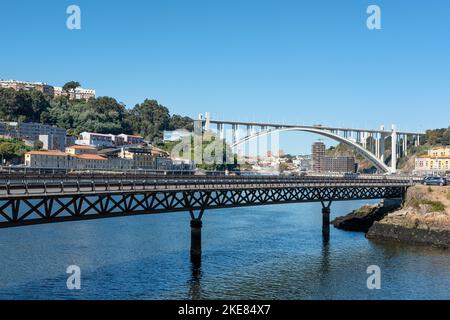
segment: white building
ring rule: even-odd
[[[119,137],[124,140],[124,144],[129,145],[136,145],[144,143],[144,141],[143,137],[139,135],[134,135],[120,134],[116,136]]]
[[[68,95],[69,99],[72,100],[76,100],[74,99],[81,100],[88,100],[91,98],[95,98],[96,96],[96,91],[92,89],[84,89],[79,87],[75,89],[75,90],[68,93],[64,92],[62,88],[63,87],[54,87],[54,96],[64,96]]]
[[[80,134],[81,138],[82,139],[76,140],[76,144],[79,145],[91,146],[100,147],[111,147],[115,144],[113,144],[113,139],[111,134],[104,134],[88,132],[83,132]]]

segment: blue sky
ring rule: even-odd
[[[450,126],[450,2],[433,0],[403,1],[324,0],[304,1],[228,0],[92,1],[82,0],[29,1],[18,0],[0,2],[0,78],[41,81],[60,86],[70,80],[78,80],[84,87],[97,89],[97,94],[111,96],[131,107],[147,98],[156,99],[175,113],[194,116],[209,110],[216,118],[363,127],[371,128],[396,123],[400,129],[419,130]],[[382,15],[382,30],[368,30],[366,26],[368,4],[379,4]],[[81,30],[67,30],[66,25],[66,9],[71,3],[81,7]],[[286,138],[286,151],[297,153],[298,135]]]

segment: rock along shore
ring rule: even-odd
[[[450,248],[450,187],[429,187],[418,185],[408,189],[405,201],[401,208],[395,208],[390,205],[386,206],[378,205],[366,205],[344,217],[336,218],[332,223],[335,227],[346,230],[366,232],[366,238],[378,241],[389,241],[436,246],[446,248]]]

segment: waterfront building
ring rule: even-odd
[[[71,157],[69,157],[67,153],[59,151],[30,151],[25,154],[25,166],[30,167],[48,168],[63,169],[69,168],[74,166],[75,164],[70,161],[74,159]]]
[[[97,154],[97,150],[96,148],[92,146],[72,145],[73,146],[66,147],[66,153],[73,155],[77,155],[75,156],[86,154]]]
[[[423,175],[430,174],[437,175],[444,174],[450,172],[450,146],[444,147],[435,148],[428,150],[427,155],[417,156],[415,160],[415,168],[414,173]]]
[[[35,168],[65,169],[72,170],[83,169],[106,170],[134,170],[138,169],[149,170],[194,170],[195,166],[193,161],[179,160],[180,159],[173,160],[170,158],[159,156],[153,156],[151,150],[147,149],[139,148],[122,149],[119,153],[98,154],[96,149],[88,146],[73,146],[66,148],[66,152],[56,151],[33,151],[25,153],[25,166]]]
[[[132,164],[133,168],[150,169],[155,168],[155,157],[153,157],[150,149],[142,148],[122,148],[118,156],[120,158],[129,160]]]

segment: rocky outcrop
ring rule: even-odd
[[[374,222],[379,221],[385,217],[388,213],[393,211],[399,209],[401,205],[401,201],[387,201],[380,204],[374,205],[366,205],[360,208],[353,211],[348,215],[336,218],[330,223],[336,228],[348,231],[352,231],[367,232]]]
[[[381,220],[372,225],[365,236],[369,239],[376,240],[391,241],[438,246],[441,247],[450,248],[450,187],[433,187],[415,186],[408,190],[404,206],[402,209],[389,214]]]
[[[373,226],[369,230],[366,235],[367,238],[372,240],[391,241],[408,243],[412,244],[416,244],[437,246],[445,248],[450,248],[450,230],[443,230],[421,229],[386,223],[375,222]]]

